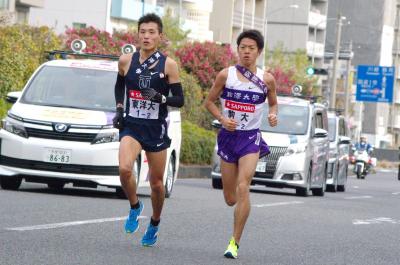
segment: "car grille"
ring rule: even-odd
[[[287,149],[287,147],[281,147],[269,146],[270,152],[270,154],[260,159],[260,161],[266,161],[266,171],[264,172],[256,172],[255,177],[272,179],[276,170],[277,165],[279,158],[285,154]]]
[[[94,175],[108,175],[115,176],[119,175],[119,171],[118,166],[97,166],[87,165],[67,164],[51,163],[39,161],[14,158],[0,155],[0,165],[8,166],[12,167],[28,169],[37,170],[50,171],[66,173],[72,173]]]
[[[90,133],[78,133],[64,132],[62,133],[54,131],[38,129],[35,128],[25,127],[26,131],[27,131],[28,137],[44,138],[48,139],[65,140],[69,141],[88,142],[92,142],[96,136],[96,134]]]

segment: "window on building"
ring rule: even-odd
[[[72,23],[73,28],[76,29],[81,29],[86,28],[86,23],[79,23],[76,22]]]
[[[8,9],[9,5],[9,0],[0,0],[0,10],[3,9]]]

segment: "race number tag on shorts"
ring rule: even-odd
[[[250,121],[254,118],[255,110],[256,108],[254,104],[249,104],[237,102],[229,100],[225,100],[225,110],[227,111],[226,116],[233,119],[237,122],[238,126],[236,127],[242,130],[246,128],[249,122]]]
[[[130,90],[129,93],[130,107],[129,116],[136,118],[149,119],[158,119],[159,115],[159,109],[160,105],[159,103],[151,102],[153,101],[143,99],[142,95],[141,95],[140,91],[136,90]]]

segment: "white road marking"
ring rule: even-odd
[[[353,188],[357,189],[358,188],[360,187],[358,186],[353,186]]]
[[[289,201],[287,202],[280,202],[264,204],[253,204],[252,206],[257,208],[268,207],[279,206],[286,205],[301,204],[305,202],[299,201]]]
[[[395,220],[391,218],[385,217],[377,217],[379,218],[367,219],[364,220],[358,219],[353,220],[353,224],[355,225],[372,224],[380,224],[384,223],[399,224],[400,222],[400,221]]]
[[[108,218],[98,219],[86,220],[69,222],[57,223],[48,224],[31,226],[17,227],[9,228],[5,228],[5,230],[16,231],[26,231],[37,230],[52,229],[65,227],[70,226],[75,226],[80,225],[91,224],[109,222],[124,220],[128,217],[125,216],[124,217],[120,217]],[[144,219],[149,217],[143,216],[139,216],[139,219]]]
[[[396,192],[392,193],[392,195],[399,195],[400,193],[400,192]]]
[[[365,196],[358,196],[346,197],[343,199],[350,199],[348,200],[353,199],[369,199],[374,197],[367,195]]]
[[[378,172],[387,173],[398,172],[394,169],[382,169],[378,170]]]

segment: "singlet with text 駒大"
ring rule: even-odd
[[[239,80],[238,77],[239,72],[234,65],[228,68],[228,76],[221,97],[220,97],[222,109],[222,113],[224,117],[234,119],[237,123],[236,130],[251,130],[260,128],[262,120],[263,104],[265,104],[266,94],[261,88],[252,82],[244,82]],[[258,68],[256,75],[259,79],[263,80],[264,71]]]

